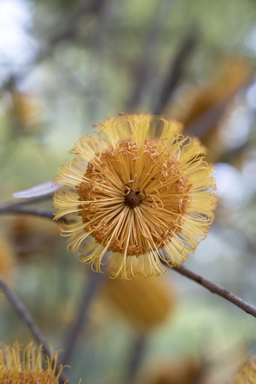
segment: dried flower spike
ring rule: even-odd
[[[11,347],[1,344],[0,347],[0,384],[57,384],[59,376],[61,373],[61,369],[56,376],[55,374],[57,359],[55,359],[54,367],[52,367],[52,362],[46,360],[46,368],[42,370],[42,363],[41,348],[37,349],[32,343],[22,350],[17,342]]]
[[[65,186],[56,192],[54,202],[57,213],[55,220],[66,214],[70,222],[60,224],[61,236],[69,236],[68,249],[75,253],[79,251],[84,254],[81,258],[82,262],[89,263],[98,273],[104,256],[104,263],[111,272],[111,276],[127,279],[133,276],[150,276],[157,275],[166,271],[163,261],[170,267],[178,266],[186,260],[188,253],[193,252],[198,244],[206,235],[214,217],[213,210],[216,202],[215,193],[215,186],[212,175],[212,168],[203,160],[204,150],[196,139],[184,138],[180,131],[181,127],[179,123],[147,115],[124,115],[106,121],[102,124],[98,133],[81,137],[71,151],[75,156],[74,160],[60,167],[56,181]],[[163,131],[159,139],[155,136],[159,130]]]

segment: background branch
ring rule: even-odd
[[[7,205],[12,206],[18,206],[29,205],[35,203],[44,201],[50,199],[52,199],[54,195],[54,193],[46,195],[36,197],[28,198],[24,200],[20,201],[16,203],[10,203]]]
[[[89,284],[87,280],[83,287],[81,303],[79,303],[76,320],[72,323],[70,331],[66,333],[68,333],[68,338],[64,347],[65,353],[63,359],[62,358],[63,365],[67,365],[71,363],[72,358],[78,338],[79,334],[83,328],[85,328],[88,322],[88,318],[90,306],[92,300],[100,287],[103,280],[106,276],[100,273],[91,272]]]
[[[170,66],[170,70],[167,74],[163,82],[162,88],[161,88],[159,97],[157,98],[158,102],[154,110],[153,114],[158,115],[162,114],[164,110],[172,95],[183,76],[189,58],[191,54],[195,47],[198,40],[198,34],[193,27],[185,37],[180,49],[177,54],[173,62],[172,58]]]
[[[19,204],[14,204],[12,205],[4,206],[0,206],[0,214],[5,213],[12,213],[25,214],[43,217],[53,220],[55,216],[54,212],[52,212],[47,210],[35,208],[30,208],[17,205]],[[62,220],[66,220],[65,218],[61,218],[56,221]]]
[[[158,48],[164,31],[165,21],[168,16],[169,16],[169,12],[173,2],[169,0],[159,0],[156,5],[153,15],[152,19],[151,19],[143,42],[141,55],[137,65],[134,82],[134,88],[127,103],[125,110],[132,113],[140,106],[147,87],[152,79],[154,70],[156,57],[159,55]]]
[[[48,47],[46,50],[40,52],[35,63],[36,64],[48,57],[57,45],[62,42],[70,39],[74,37],[77,33],[80,22],[85,15],[91,13],[97,13],[103,5],[104,0],[92,0],[88,1],[80,1],[81,5],[77,12],[73,14],[68,22],[64,28],[58,32],[49,40]]]
[[[133,383],[140,368],[146,351],[147,342],[147,338],[145,334],[139,334],[136,338],[133,346],[133,350],[131,352],[131,359],[129,363],[128,369],[128,373],[127,380],[128,378],[128,383]]]
[[[19,299],[12,291],[6,283],[0,274],[0,286],[5,295],[9,301],[13,306],[17,313],[22,319],[31,332],[34,338],[38,343],[38,344],[42,346],[43,353],[48,357],[50,361],[52,361],[53,368],[55,364],[55,358],[52,356],[50,348],[41,332],[23,304]],[[62,371],[59,378],[59,383],[63,384],[69,380],[65,373]],[[58,363],[56,366],[55,375],[57,376],[62,367]]]
[[[174,270],[184,276],[185,276],[201,285],[207,289],[214,294],[217,294],[249,314],[256,318],[256,307],[255,307],[221,286],[208,280],[197,274],[189,270],[182,266],[181,266],[177,268],[171,268]]]

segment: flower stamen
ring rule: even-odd
[[[171,122],[152,116],[135,116],[123,115],[107,121],[103,124],[97,137],[87,136],[81,137],[72,151],[76,156],[72,164],[66,164],[60,169],[58,182],[64,184],[63,190],[58,190],[55,195],[56,219],[67,213],[71,219],[78,222],[77,228],[68,224],[60,230],[63,236],[70,236],[69,249],[73,252],[85,252],[81,259],[99,271],[103,257],[113,277],[120,277],[124,279],[134,276],[152,276],[164,272],[165,268],[161,263],[162,259],[171,267],[179,265],[186,260],[188,253],[193,252],[200,241],[205,237],[214,216],[213,211],[216,202],[214,181],[212,177],[212,169],[203,159],[204,150],[197,140],[182,137],[178,122]],[[161,138],[154,137],[159,124],[163,125]]]
[[[125,195],[125,204],[129,206],[131,208],[133,208],[140,205],[142,203],[142,199],[139,197],[140,191],[134,191],[131,189],[129,193]]]

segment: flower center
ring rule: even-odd
[[[140,191],[134,191],[131,189],[125,197],[125,204],[129,206],[131,208],[133,208],[140,205],[142,203],[142,199],[139,197]]]
[[[172,241],[173,237],[180,233],[190,198],[190,186],[187,177],[183,175],[176,155],[172,155],[165,151],[157,150],[158,141],[149,139],[141,146],[130,140],[121,142],[116,148],[110,147],[101,153],[96,153],[95,158],[88,164],[83,182],[75,187],[82,205],[78,205],[79,213],[85,226],[84,230],[89,232],[96,240],[110,251],[124,253],[128,256],[138,256],[154,250],[163,248]]]

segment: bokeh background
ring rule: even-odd
[[[126,282],[113,281],[101,275],[96,276],[73,255],[67,253],[65,239],[60,237],[57,224],[46,218],[2,212],[6,203],[20,202],[12,198],[12,193],[55,179],[58,167],[69,157],[67,153],[81,135],[94,131],[92,125],[122,113],[154,113],[183,122],[186,134],[199,137],[208,150],[207,159],[214,164],[218,198],[215,221],[207,237],[186,263],[186,267],[223,286],[256,306],[256,141],[256,3],[252,0],[122,0],[0,0],[0,200],[0,271],[23,302],[54,349],[63,349],[58,358],[73,367],[66,370],[72,381],[93,384],[147,383],[151,384],[223,384],[229,382],[238,366],[252,353],[256,353],[256,319],[173,271],[163,277]],[[4,296],[0,296],[0,342],[11,343],[17,340],[25,345],[32,337]],[[52,199],[48,198],[25,206],[54,210]],[[70,356],[64,356],[74,327],[78,332]],[[79,312],[82,326],[75,328]]]

